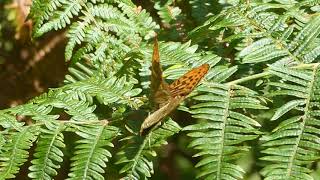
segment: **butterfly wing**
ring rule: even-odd
[[[183,96],[187,96],[197,85],[201,80],[207,73],[209,68],[209,66],[208,64],[204,64],[200,66],[191,70],[178,79],[173,82],[173,83],[169,85],[170,92],[172,97]]]
[[[152,59],[151,72],[151,89],[152,91],[156,91],[159,87],[162,81],[163,81],[162,74],[162,69],[160,65],[160,58],[159,53],[158,42],[157,38],[155,38],[154,43]]]
[[[184,97],[178,96],[180,97],[171,98],[167,103],[151,114],[145,119],[141,126],[140,131],[140,135],[142,134],[144,130],[156,124],[162,120],[164,118],[169,115],[172,111],[178,107],[181,102],[186,98]]]
[[[151,98],[150,98],[152,102],[154,107],[157,108],[161,107],[167,103],[170,97],[170,92],[168,84],[165,82],[162,76],[162,71],[160,63],[159,49],[158,44],[157,38],[155,38],[153,50],[152,62],[151,71],[151,86],[150,84],[151,90]]]
[[[203,64],[202,66],[195,68],[188,72],[180,78],[175,81],[171,84],[169,85],[170,95],[169,100],[165,101],[163,105],[158,109],[147,117],[144,121],[142,125],[141,124],[140,134],[142,134],[144,130],[154,125],[170,114],[173,110],[177,108],[179,105],[185,98],[196,86],[208,71],[209,67],[209,65],[207,64]]]

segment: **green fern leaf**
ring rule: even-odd
[[[311,170],[306,166],[320,159],[319,151],[320,133],[318,132],[320,120],[318,111],[319,105],[318,101],[319,97],[320,77],[318,66],[310,66],[313,68],[307,70],[291,69],[283,67],[271,66],[270,72],[281,79],[282,83],[273,83],[271,84],[277,88],[277,93],[271,93],[274,95],[290,96],[296,99],[283,105],[275,114],[273,119],[277,119],[282,115],[284,120],[273,131],[270,135],[265,136],[260,140],[265,141],[263,145],[266,149],[262,151],[265,155],[261,159],[270,163],[265,166],[261,172],[266,178],[264,179],[294,179],[298,178],[307,179],[313,179],[310,175]],[[292,117],[284,116],[285,113],[298,106],[302,106],[299,113]],[[277,167],[273,165],[277,163]]]
[[[2,111],[0,111],[0,124],[3,128],[8,129],[14,129],[20,131],[22,127],[24,124],[25,123],[19,122],[17,121],[15,116],[8,114]]]
[[[2,148],[2,152],[0,155],[0,179],[6,179],[15,178],[15,174],[19,172],[20,166],[24,164],[28,159],[28,154],[33,142],[36,140],[37,136],[39,133],[39,127],[37,126],[29,126],[21,128],[21,131],[17,132],[11,132],[10,140],[6,142]]]
[[[202,119],[201,123],[188,126],[182,129],[186,131],[192,131],[187,135],[193,138],[193,139],[189,146],[201,152],[193,155],[201,157],[201,161],[195,166],[201,170],[197,177],[207,179],[239,179],[243,178],[244,170],[239,166],[235,164],[234,160],[249,150],[249,146],[240,145],[245,141],[257,138],[260,133],[254,126],[261,126],[256,121],[245,115],[237,112],[237,109],[265,109],[266,107],[262,106],[257,98],[257,93],[241,86],[232,86],[210,83],[206,83],[197,89],[201,93],[205,93],[192,98],[201,102],[191,107],[191,112],[194,118]]]
[[[56,169],[60,168],[59,164],[63,161],[62,157],[64,153],[60,150],[65,147],[64,138],[62,132],[64,129],[64,125],[61,123],[56,123],[48,121],[46,123],[45,121],[46,129],[42,127],[40,137],[37,143],[36,152],[34,155],[34,159],[31,162],[33,165],[29,167],[30,172],[27,176],[33,179],[53,179],[52,177],[58,174]]]
[[[61,29],[65,27],[69,24],[71,23],[71,18],[79,13],[82,7],[81,8],[80,2],[76,1],[61,1],[62,7],[63,7],[63,11],[56,11],[52,14],[52,18],[50,18],[49,22],[45,23],[36,31],[35,36],[38,37],[47,32],[54,29],[55,30]]]
[[[319,15],[312,16],[312,18],[305,18],[302,12],[296,10],[304,6],[300,4],[283,4],[279,3],[272,3],[254,4],[249,8],[246,6],[240,4],[236,6],[226,8],[216,15],[207,20],[204,24],[196,28],[190,33],[190,37],[196,41],[208,41],[207,36],[211,34],[223,33],[225,37],[221,40],[218,36],[214,43],[234,42],[236,40],[240,40],[240,42],[236,48],[241,50],[237,58],[238,59],[242,59],[242,63],[258,63],[268,61],[275,61],[279,60],[286,64],[289,64],[294,61],[299,62],[314,62],[318,57],[318,40],[317,38],[320,32],[319,27]],[[289,22],[290,18],[297,18],[297,24],[293,25]],[[276,9],[282,9],[287,13],[281,14]],[[233,33],[224,33],[230,31]]]
[[[167,120],[161,127],[151,131],[146,137],[138,136],[129,136],[123,139],[126,144],[122,147],[120,152],[118,154],[119,159],[116,164],[124,164],[119,173],[126,173],[125,179],[144,179],[151,176],[154,172],[153,170],[152,157],[156,156],[154,149],[163,145],[167,144],[166,139],[176,133],[181,129],[177,123],[171,120]]]
[[[104,179],[102,174],[105,172],[103,168],[106,168],[106,163],[111,156],[111,154],[105,147],[113,147],[111,141],[119,135],[119,131],[117,127],[109,126],[106,124],[102,124],[99,126],[89,126],[91,125],[83,126],[78,126],[74,127],[76,130],[76,134],[83,138],[83,139],[77,141],[76,151],[74,153],[75,155],[70,159],[74,162],[71,163],[71,171],[68,175],[70,180],[72,179],[76,180],[81,179]]]
[[[160,1],[156,2],[154,6],[154,8],[158,10],[158,13],[160,17],[162,22],[165,23],[169,24],[173,21],[177,19],[177,16],[181,13],[181,9],[178,7],[176,7],[172,6],[173,2],[173,0],[170,0],[165,3],[163,3]]]

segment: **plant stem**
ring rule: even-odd
[[[270,75],[270,72],[265,72],[261,73],[249,76],[242,78],[226,83],[228,85],[233,85],[242,83],[248,81],[259,78]]]
[[[270,72],[266,70],[266,71],[261,73],[249,76],[242,78],[226,83],[228,85],[233,85],[242,83],[248,81],[259,78],[270,75],[271,74]],[[296,66],[290,68],[299,69],[304,69],[313,68],[319,65],[319,63],[314,63],[310,64],[300,64]]]

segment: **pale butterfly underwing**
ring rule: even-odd
[[[200,81],[207,73],[209,68],[209,64],[204,64],[198,67],[192,69],[181,77],[169,85],[165,81],[162,76],[162,71],[160,63],[160,60],[157,37],[155,40],[153,50],[151,70],[151,86],[150,84],[151,92],[150,99],[152,103],[156,110],[145,119],[141,126],[140,135],[146,129],[161,121],[164,118],[169,115],[172,111],[178,107],[180,103],[184,100],[189,93],[191,93]]]

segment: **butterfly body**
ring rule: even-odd
[[[193,91],[193,90],[201,80],[207,73],[209,68],[209,64],[204,64],[198,67],[194,68],[172,83],[170,85],[166,83],[162,76],[162,70],[160,64],[160,59],[157,39],[155,39],[154,47],[153,51],[151,71],[151,94],[150,98],[154,106],[157,110],[148,116],[141,125],[140,134],[142,134],[143,130],[148,128],[159,122],[164,118],[169,115],[172,111],[178,107],[181,102],[185,99],[187,95]]]

